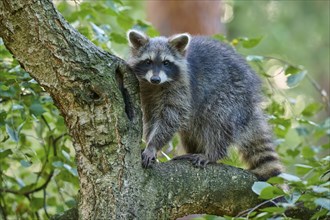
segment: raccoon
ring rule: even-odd
[[[190,160],[196,166],[204,166],[226,157],[229,146],[237,146],[243,160],[247,165],[248,169],[261,180],[265,180],[282,172],[282,167],[272,141],[272,133],[260,105],[262,99],[261,92],[261,81],[256,74],[248,65],[242,57],[236,53],[232,47],[211,38],[202,36],[191,36],[186,33],[175,35],[168,38],[162,37],[149,38],[146,34],[135,30],[130,30],[127,35],[131,51],[131,56],[128,63],[139,80],[143,117],[143,129],[146,142],[146,147],[142,154],[142,166],[149,167],[154,161],[157,153],[163,146],[169,142],[175,133],[179,133],[182,145],[187,154],[173,158],[177,160],[184,159]]]

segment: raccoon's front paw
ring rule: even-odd
[[[205,168],[207,164],[211,163],[210,162],[209,160],[203,157],[196,157],[193,161],[192,159],[192,164],[196,167],[200,167]]]
[[[191,161],[194,166],[196,167],[200,167],[204,168],[206,165],[210,163],[210,161],[204,156],[206,155],[200,154],[188,154],[179,156],[173,158],[173,160],[187,160]]]
[[[145,168],[150,167],[152,163],[154,163],[156,159],[156,151],[152,149],[146,148],[145,149],[142,153],[142,166]]]

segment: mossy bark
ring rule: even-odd
[[[259,202],[256,195],[251,190],[251,186],[256,179],[252,174],[241,169],[219,164],[210,165],[203,169],[194,168],[189,162],[179,161],[171,161],[167,163],[155,164],[151,169],[143,169],[141,165],[140,146],[142,127],[140,104],[138,92],[138,82],[123,60],[99,49],[69,25],[57,11],[49,0],[1,0],[0,5],[0,36],[7,47],[25,70],[29,72],[52,97],[56,105],[61,111],[74,142],[75,151],[80,183],[80,200],[78,209],[79,219],[173,219],[195,213],[204,213],[220,215],[234,215],[243,210],[254,206]]]

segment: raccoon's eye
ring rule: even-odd
[[[150,65],[152,63],[151,59],[146,59],[144,62],[145,64]]]
[[[166,66],[170,64],[171,63],[167,60],[164,60],[163,63],[164,66]]]

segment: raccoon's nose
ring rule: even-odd
[[[152,76],[150,79],[151,83],[155,84],[159,84],[161,82],[161,78],[158,76]]]

